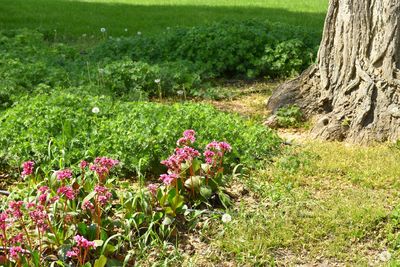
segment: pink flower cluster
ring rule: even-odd
[[[160,179],[165,185],[169,185],[176,181],[177,180],[179,176],[177,174],[173,173],[169,174],[164,174],[160,175]]]
[[[82,249],[86,250],[89,249],[95,248],[96,246],[94,241],[89,241],[82,236],[78,235],[77,234],[74,238],[75,242],[76,242],[76,246],[71,249],[72,250],[67,251],[66,256],[71,258],[78,257],[80,254]],[[83,254],[86,256],[86,253]]]
[[[100,185],[96,185],[95,188],[95,190],[97,194],[97,199],[101,205],[105,206],[110,198],[111,200],[112,195],[108,190],[106,187]]]
[[[112,168],[119,164],[119,162],[120,161],[105,157],[98,157],[94,160],[94,164],[99,165],[105,167],[110,170]]]
[[[195,158],[200,156],[199,152],[193,148],[186,146],[182,147],[184,148],[176,148],[174,154],[170,156],[167,160],[162,161],[161,164],[165,165],[169,170],[171,172],[176,174],[180,174],[179,173],[181,169],[181,164],[185,162],[191,161]]]
[[[175,181],[179,176],[180,170],[181,172],[181,167],[182,163],[189,162],[190,162],[195,158],[199,157],[200,153],[196,150],[193,148],[187,146],[183,146],[185,147],[175,149],[175,153],[166,160],[162,161],[161,164],[165,165],[168,169],[168,174],[164,174],[160,176],[160,180],[162,180],[164,184],[169,185]]]
[[[43,232],[47,231],[49,227],[47,223],[48,215],[46,211],[45,210],[44,206],[40,205],[37,205],[35,209],[29,212],[29,215],[32,220],[35,224],[38,230],[43,233]]]
[[[229,144],[225,142],[220,142],[214,141],[210,143],[206,146],[206,149],[225,152],[230,152],[232,148],[231,148],[230,144]]]
[[[20,233],[16,235],[10,239],[10,240],[12,244],[22,243],[23,241],[23,235],[24,237],[23,233]]]
[[[24,202],[22,201],[10,201],[9,204],[9,208],[5,211],[9,214],[12,215],[14,219],[18,219],[22,217],[23,215],[22,211],[21,210],[22,205],[23,207]]]
[[[75,193],[72,187],[70,186],[63,186],[59,188],[58,187],[57,193],[60,197],[64,196],[68,199],[71,200],[75,199]]]
[[[19,254],[24,252],[24,251],[21,246],[13,246],[15,247],[11,247],[9,251],[11,258],[12,258],[16,260],[19,258]]]
[[[82,160],[79,165],[79,167],[83,170],[84,169],[89,165],[88,162],[87,162],[83,160]]]
[[[75,242],[77,243],[77,247],[84,248],[95,248],[95,242],[93,241],[89,241],[82,236],[78,235],[77,234],[74,238]]]
[[[84,201],[82,204],[82,210],[89,210],[93,211],[94,209],[94,205],[89,201]]]
[[[6,212],[2,212],[1,214],[0,212],[0,228],[3,232],[4,231],[6,230],[8,226],[8,221],[7,223],[8,217],[8,216]]]
[[[75,247],[71,248],[71,250],[67,251],[66,254],[67,257],[72,258],[78,257],[78,256],[80,252],[79,248]]]
[[[156,194],[158,189],[158,185],[156,184],[149,184],[147,187],[147,188],[152,195],[155,195]]]
[[[23,170],[21,174],[22,177],[24,177],[28,176],[32,174],[34,169],[34,162],[32,161],[28,161],[23,163]]]
[[[189,129],[189,130],[184,131],[183,136],[183,137],[178,140],[177,143],[178,146],[186,145],[190,145],[194,143],[196,139],[195,137],[195,133],[196,134],[194,130]]]
[[[66,179],[71,179],[72,177],[72,171],[68,169],[64,169],[66,170],[61,170],[56,172],[57,179],[60,181],[62,181]]]
[[[110,170],[114,167],[120,163],[118,162],[120,161],[105,157],[98,157],[94,160],[94,164],[89,167],[91,171],[92,171],[96,172],[100,179],[101,180],[103,180],[108,174]]]
[[[222,159],[222,158],[226,152],[230,152],[232,150],[231,145],[225,142],[221,142],[213,141],[206,146],[206,150],[203,154],[205,158],[206,163],[210,164],[211,165],[215,165],[218,161]]]

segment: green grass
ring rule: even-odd
[[[238,265],[259,266],[276,263],[280,266],[291,266],[299,264],[309,264],[316,265],[324,263],[331,266],[339,263],[348,266],[382,265],[378,258],[382,251],[391,251],[393,265],[399,259],[398,248],[399,241],[398,226],[398,219],[393,218],[393,212],[400,201],[398,176],[400,172],[400,152],[385,145],[369,147],[349,146],[338,143],[321,143],[313,141],[302,147],[297,147],[281,158],[273,166],[254,173],[243,181],[250,190],[250,195],[241,197],[235,209],[231,212],[233,219],[231,223],[213,228],[209,246],[214,248],[207,255],[199,258],[214,262],[227,261]]]
[[[68,40],[81,38],[85,42],[101,38],[100,27],[106,27],[109,36],[123,36],[135,34],[139,31],[143,34],[153,34],[165,31],[168,27],[201,25],[205,23],[224,19],[233,20],[238,20],[254,18],[303,26],[314,31],[321,31],[327,7],[328,0],[305,0],[301,1],[295,0],[282,1],[274,0],[253,1],[241,0],[232,1],[224,0],[220,1],[204,0],[140,0],[136,1],[130,0],[90,0],[86,1],[50,0],[2,0],[0,7],[0,29],[6,30],[23,28],[38,29],[48,33],[52,38]],[[82,37],[83,33],[87,37]]]

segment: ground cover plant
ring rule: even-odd
[[[302,71],[312,63],[316,54],[319,35],[300,28],[295,28],[285,25],[253,20],[252,21],[230,22],[226,21],[190,28],[178,28],[156,37],[148,37],[138,36],[126,38],[115,38],[102,41],[93,48],[82,49],[63,43],[46,41],[44,35],[38,32],[19,30],[0,33],[0,47],[3,52],[0,57],[0,71],[1,107],[11,106],[12,101],[27,93],[32,94],[50,91],[56,87],[67,88],[79,87],[75,91],[84,91],[130,100],[144,100],[155,97],[159,98],[177,96],[182,98],[202,96],[204,91],[210,90],[217,83],[216,79],[255,79],[265,77],[276,79],[289,76]]]
[[[189,214],[204,203],[210,208],[217,207],[215,197],[221,206],[230,206],[229,196],[224,191],[227,181],[224,175],[223,162],[225,154],[229,154],[232,148],[228,143],[213,141],[206,146],[203,155],[191,146],[196,141],[195,130],[186,130],[177,142],[178,146],[170,157],[160,163],[168,167],[167,173],[160,176],[161,183],[145,185],[142,180],[138,188],[133,188],[129,183],[124,186],[112,174],[114,168],[119,164],[118,160],[99,156],[91,163],[82,160],[78,166],[70,166],[44,176],[37,172],[34,160],[23,163],[22,177],[29,186],[13,191],[0,214],[0,226],[2,233],[0,240],[3,249],[2,264],[6,266],[41,266],[50,264],[60,266],[107,266],[132,266],[135,262],[133,256],[140,242],[146,245],[153,239],[169,240],[175,228],[190,218]]]
[[[160,170],[159,163],[175,145],[175,141],[184,129],[189,128],[203,131],[204,137],[200,137],[197,142],[199,146],[204,146],[209,139],[222,140],[229,140],[234,147],[234,151],[229,155],[232,164],[244,163],[253,165],[277,153],[281,141],[271,130],[267,129],[253,121],[244,119],[237,115],[223,113],[208,105],[189,103],[178,103],[170,105],[145,102],[130,102],[114,101],[108,97],[95,97],[83,94],[77,95],[73,93],[58,92],[51,95],[43,94],[33,97],[28,96],[21,98],[19,103],[3,112],[0,116],[0,154],[3,164],[10,166],[18,166],[19,162],[34,158],[43,167],[48,166],[47,170],[57,167],[61,159],[64,164],[75,164],[82,159],[93,159],[98,155],[106,154],[119,159],[123,162],[123,170],[127,172],[134,172],[140,163],[142,170],[158,174]]]

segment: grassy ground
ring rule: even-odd
[[[39,29],[48,33],[56,39],[97,39],[101,37],[100,28],[105,27],[111,36],[132,35],[139,31],[143,34],[153,34],[178,25],[191,26],[224,19],[246,19],[257,18],[303,26],[315,31],[321,31],[327,6],[328,0],[304,0],[300,1],[294,0],[283,1],[271,0],[259,0],[255,1],[237,0],[233,1],[223,0],[218,1],[204,0],[91,0],[84,1],[72,0],[2,0],[0,6],[0,28],[5,30],[23,28]]]
[[[231,223],[212,229],[207,242],[211,248],[205,256],[198,252],[197,260],[205,265],[221,262],[235,266],[263,266],[267,264],[290,266],[301,264],[336,266],[384,265],[383,255],[388,250],[392,255],[391,260],[394,266],[398,255],[391,250],[397,234],[392,232],[393,228],[391,217],[393,210],[400,200],[398,180],[400,153],[385,146],[368,147],[348,146],[337,143],[329,143],[309,142],[280,159],[276,165],[257,172],[245,178],[245,183],[250,192],[242,197],[232,212],[233,219]]]
[[[328,266],[398,266],[399,223],[398,206],[400,202],[399,183],[400,164],[400,151],[388,144],[374,145],[367,147],[331,142],[321,142],[304,138],[305,134],[296,134],[300,138],[291,146],[286,147],[286,152],[275,160],[273,164],[239,179],[233,186],[233,190],[239,193],[239,197],[234,208],[230,212],[233,218],[231,223],[212,226],[198,233],[199,237],[192,240],[196,251],[194,255],[186,256],[186,265],[191,266],[263,266],[268,265],[291,266],[305,264],[309,266],[323,265]],[[259,92],[250,100],[251,95],[218,104],[221,109],[235,111],[247,116],[252,113],[259,117],[262,108],[261,103],[265,100]],[[282,136],[287,136],[287,131],[283,130]],[[241,107],[237,108],[236,103],[242,103]],[[297,136],[292,132],[289,136]]]

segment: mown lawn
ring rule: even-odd
[[[201,25],[208,22],[224,20],[264,19],[276,22],[286,23],[298,26],[303,26],[313,31],[321,32],[327,7],[328,0],[301,1],[293,0],[286,1],[270,0],[248,1],[244,0],[228,1],[194,0],[196,1],[182,0],[98,0],[77,1],[73,0],[2,0],[0,6],[0,29],[4,30],[25,28],[34,29],[40,29],[56,39],[75,40],[83,36],[83,42],[101,38],[100,28],[105,27],[109,36],[125,36],[135,34],[139,31],[143,34],[155,34],[167,30],[168,27]]]

